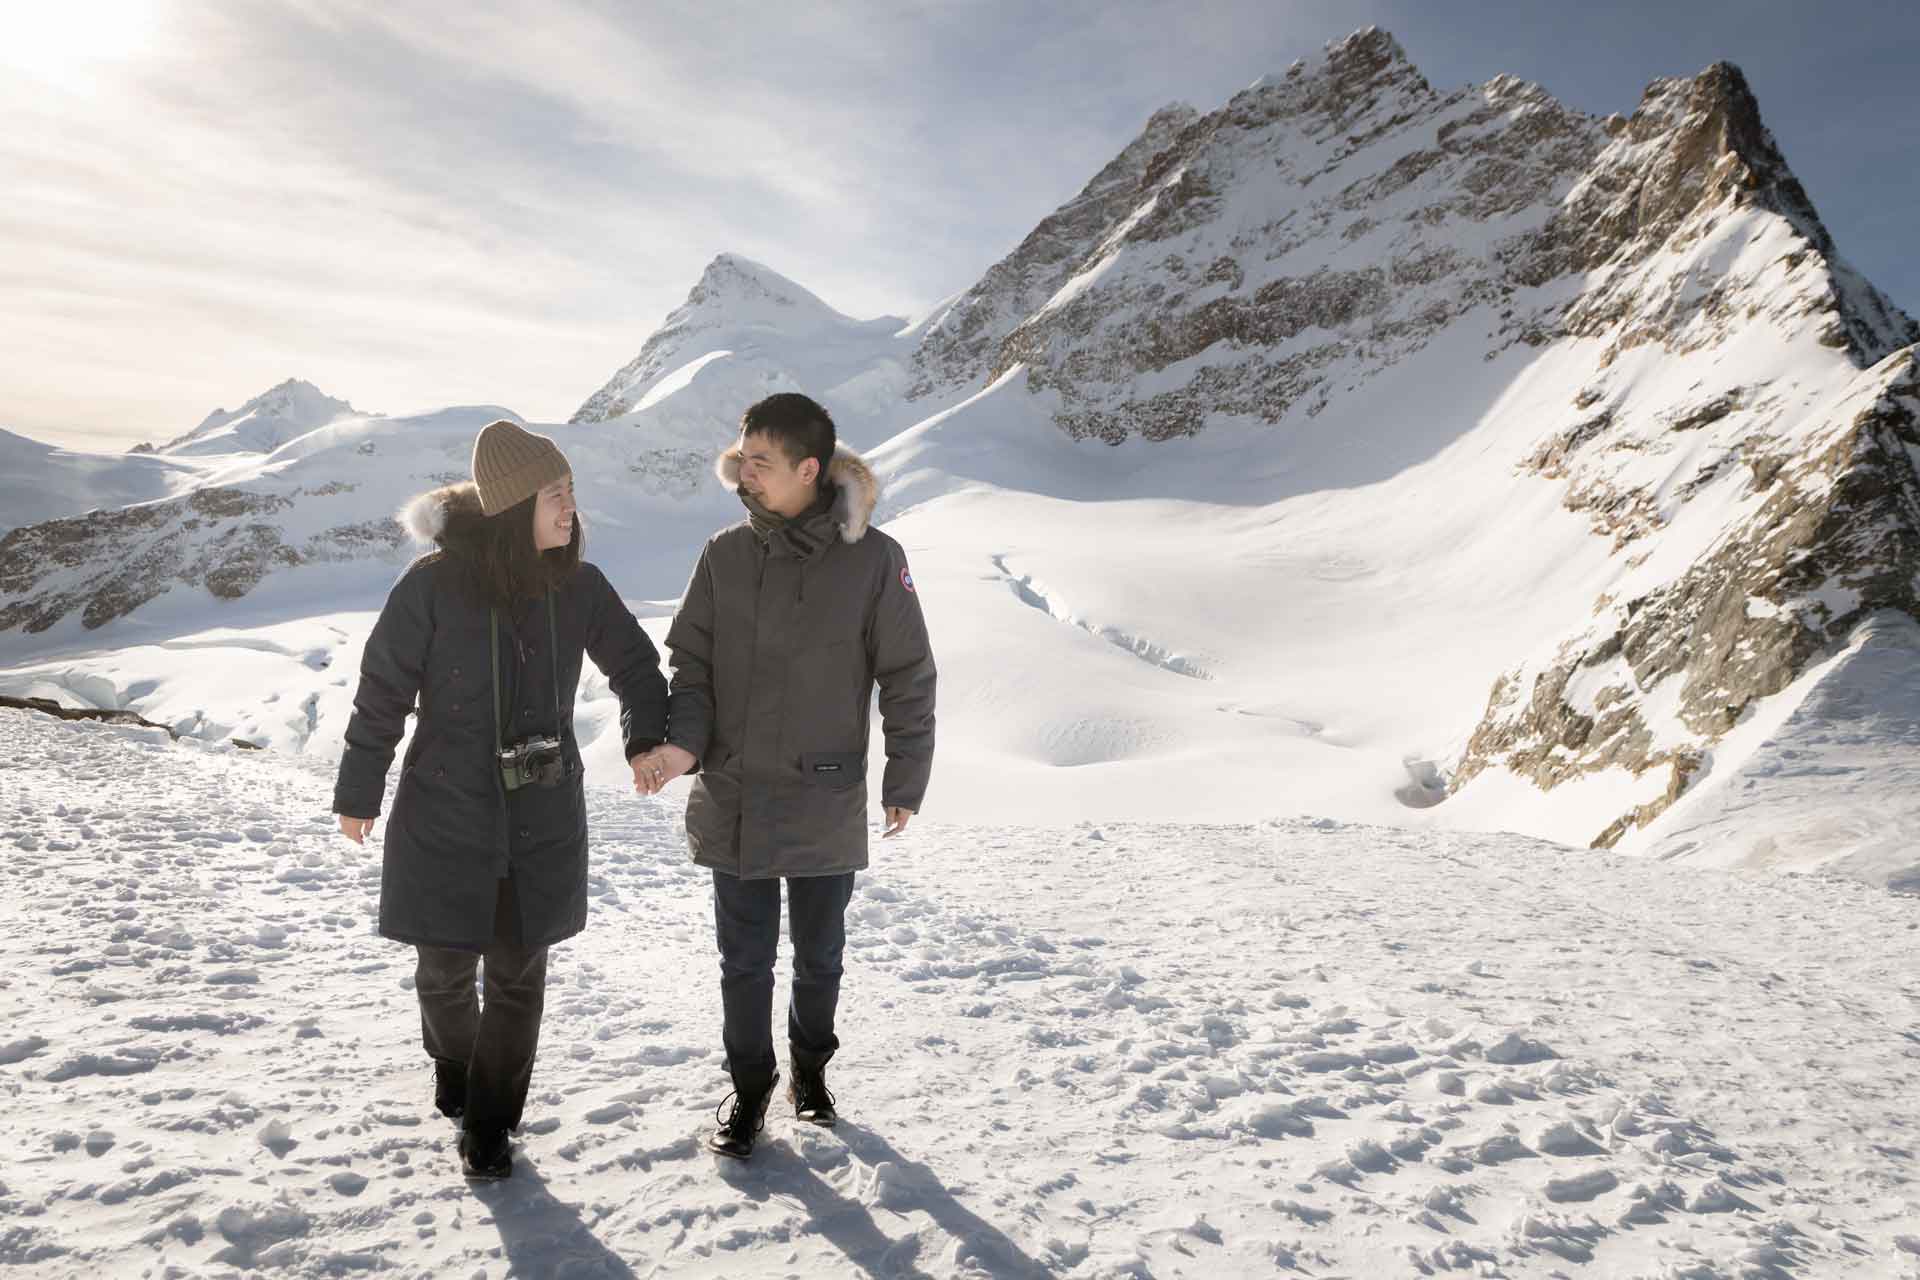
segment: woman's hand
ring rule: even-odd
[[[375,819],[371,818],[360,818],[342,814],[337,816],[341,833],[357,844],[363,844],[366,837],[371,834]]]
[[[667,783],[686,773],[695,764],[695,756],[674,744],[665,744],[652,750],[632,757],[630,763],[633,773],[635,790],[641,794],[651,796],[659,793]]]

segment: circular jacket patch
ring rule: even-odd
[[[903,567],[900,573],[900,581],[904,588],[910,592],[915,592],[914,582],[909,569]]]

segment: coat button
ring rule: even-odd
[[[533,714],[533,709],[531,706],[523,707],[523,715],[530,718]]]
[[[530,837],[530,827],[522,826],[519,831],[520,836],[524,839]]]
[[[444,766],[440,766],[435,768],[435,776],[438,778],[444,778],[446,770]]]
[[[452,677],[459,678],[462,674],[462,667],[456,666],[452,668],[451,673]]]
[[[454,713],[458,714],[461,710],[461,703],[456,702],[451,705],[450,710]]]

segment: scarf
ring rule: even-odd
[[[816,517],[831,510],[835,494],[834,488],[822,485],[815,501],[806,511],[795,517],[787,517],[772,511],[761,504],[743,489],[737,490],[737,495],[748,511],[750,524],[757,538],[765,545],[778,534],[800,558],[808,558],[830,537],[830,531],[814,527]]]

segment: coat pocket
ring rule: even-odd
[[[864,753],[842,752],[803,753],[801,760],[802,774],[808,783],[834,790],[846,790],[859,784],[865,779],[866,757]]]

